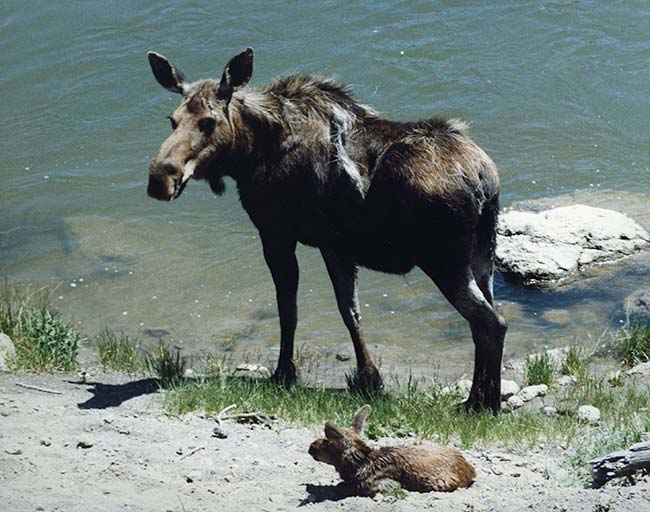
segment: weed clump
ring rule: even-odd
[[[180,384],[183,379],[188,360],[180,355],[180,349],[176,348],[174,353],[168,345],[160,339],[158,345],[153,352],[146,353],[145,360],[145,366],[146,370],[157,378],[160,387],[164,389],[169,389]]]
[[[640,363],[650,361],[650,323],[637,323],[625,328],[621,329],[621,334],[619,337],[619,351],[620,357],[625,366],[630,367]]]
[[[525,368],[525,380],[527,385],[532,385],[545,384],[549,386],[552,384],[555,370],[551,355],[546,351],[542,353],[526,357]]]
[[[132,373],[136,373],[144,369],[144,361],[140,349],[140,340],[137,338],[133,338],[122,332],[118,335],[108,328],[103,328],[97,337],[96,342],[99,354],[101,364],[114,370]]]
[[[82,337],[71,323],[63,319],[60,314],[51,308],[47,295],[41,291],[31,294],[5,282],[0,294],[0,331],[6,333],[14,343],[16,351],[15,357],[10,361],[11,368],[41,371],[61,370],[68,371],[77,369],[77,350]]]

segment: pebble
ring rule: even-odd
[[[553,417],[558,415],[558,411],[556,407],[552,406],[544,406],[543,408],[543,412],[546,416]]]
[[[5,449],[5,452],[10,455],[20,455],[23,453],[21,449],[17,448],[12,448],[14,449]]]
[[[195,470],[191,472],[185,477],[187,483],[191,483],[195,481],[199,481],[202,479],[202,475],[200,471],[199,470]]]
[[[601,417],[600,409],[590,405],[584,405],[579,407],[578,412],[578,420],[591,424],[595,424],[599,422]]]
[[[504,474],[504,471],[502,467],[500,466],[492,466],[491,470],[494,475],[500,476]]]
[[[349,361],[351,358],[351,356],[349,354],[345,353],[337,353],[335,357],[336,359],[337,360],[343,362]]]
[[[577,379],[575,376],[571,375],[566,375],[568,376],[563,376],[558,380],[558,384],[563,387],[575,384],[577,383]]]
[[[77,443],[76,447],[78,448],[87,449],[93,447],[95,443],[94,439],[90,438],[81,438]]]
[[[215,437],[221,439],[225,439],[229,436],[226,430],[219,426],[216,427],[214,427],[213,432],[213,437]]]
[[[51,446],[51,440],[48,438],[43,438],[40,440],[40,444],[47,447]]]

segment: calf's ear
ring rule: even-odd
[[[183,94],[183,86],[186,81],[186,79],[182,72],[175,67],[167,58],[162,55],[152,51],[147,54],[151,68],[156,79],[161,86],[173,92]]]
[[[359,409],[356,413],[353,419],[352,428],[357,434],[361,435],[364,429],[371,411],[371,407],[368,403]]]
[[[227,100],[232,96],[233,92],[247,84],[252,76],[253,66],[253,48],[247,48],[233,57],[225,67],[217,93],[218,98]]]

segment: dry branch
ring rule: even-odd
[[[62,394],[62,392],[61,391],[49,389],[23,383],[17,382],[16,384],[17,386],[29,389],[47,393],[54,394]]]
[[[610,453],[589,461],[592,466],[592,477],[594,482],[597,486],[601,486],[611,479],[619,477],[630,476],[637,471],[644,469],[650,472],[650,442],[642,442],[630,446],[628,450],[623,450]]]

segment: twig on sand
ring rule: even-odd
[[[224,414],[229,411],[235,408],[237,404],[231,404],[220,411],[215,419],[215,421],[219,424],[222,422]]]
[[[189,457],[202,450],[206,448],[205,446],[201,446],[194,449],[188,453],[182,456],[179,460],[182,460]]]
[[[63,394],[61,391],[50,389],[40,387],[22,383],[18,382],[16,384],[17,386],[29,389],[47,393],[54,394]]]
[[[270,425],[271,422],[276,419],[276,415],[268,414],[261,412],[254,412],[252,413],[244,413],[232,415],[225,416],[221,419],[233,419],[240,423],[246,423],[259,424]]]

